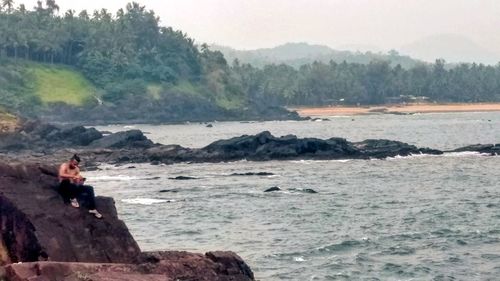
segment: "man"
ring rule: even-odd
[[[65,203],[71,203],[72,207],[79,208],[79,204],[77,200],[77,197],[83,194],[86,194],[87,199],[89,207],[89,213],[93,214],[97,218],[102,218],[102,215],[96,210],[95,205],[95,196],[93,187],[88,185],[84,185],[85,178],[81,176],[79,167],[80,160],[79,156],[75,154],[71,158],[68,163],[64,163],[60,166],[59,173],[59,178],[60,184],[59,191],[61,194]]]

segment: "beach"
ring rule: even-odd
[[[442,104],[423,103],[424,104],[401,104],[360,107],[339,106],[321,107],[311,107],[289,108],[298,112],[300,116],[312,116],[310,117],[319,116],[353,115],[379,114],[381,113],[396,114],[433,113],[465,112],[477,112],[500,111],[500,103],[464,103]]]

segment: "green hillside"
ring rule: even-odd
[[[72,105],[80,106],[90,101],[94,98],[96,91],[92,84],[80,73],[70,67],[64,66],[58,66],[36,63],[27,63],[28,73],[32,74],[33,80],[33,86],[34,94],[39,97],[42,103],[45,104],[60,102]]]
[[[96,93],[96,88],[78,71],[72,67],[59,65],[52,65],[22,60],[2,59],[0,62],[0,106],[14,111],[28,113],[34,113],[39,108],[49,106],[54,103],[61,103],[78,106],[84,105],[93,100]]]

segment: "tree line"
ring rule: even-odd
[[[279,65],[268,65],[261,69],[255,68],[248,64],[241,64],[236,60],[232,67],[244,88],[245,92],[252,96],[284,105],[323,105],[336,104],[365,105],[409,101],[413,98],[419,97],[432,102],[500,102],[500,65],[492,66],[480,64],[460,64],[447,69],[444,60],[437,60],[432,64],[420,64],[408,69],[404,69],[399,65],[393,66],[387,61],[373,61],[367,64],[347,63],[337,63],[332,61],[328,63],[318,62],[303,65],[298,69],[283,64]]]
[[[81,70],[87,77],[100,86],[115,80],[140,78],[144,80],[173,82],[179,79],[200,79],[201,67],[198,50],[193,41],[180,31],[176,31],[171,28],[159,26],[159,19],[155,14],[137,3],[130,3],[113,15],[105,9],[90,13],[84,10],[77,14],[73,9],[60,14],[59,7],[54,0],[38,1],[33,10],[29,10],[22,4],[15,8],[13,0],[3,0],[0,16],[0,55],[16,59],[21,58],[46,63],[58,63],[74,66]]]
[[[365,64],[356,63],[320,62],[309,63],[296,68],[283,64],[272,64],[259,68],[235,60],[229,64],[220,51],[212,51],[206,44],[198,45],[184,33],[160,25],[160,21],[154,12],[134,2],[113,14],[105,9],[91,12],[84,10],[78,13],[72,10],[61,12],[55,0],[39,1],[33,9],[28,9],[22,4],[16,7],[13,0],[2,0],[0,12],[0,61],[6,58],[10,61],[26,60],[38,62],[69,65],[80,71],[103,91],[103,101],[118,102],[129,99],[128,106],[141,102],[153,103],[165,99],[158,104],[166,104],[174,88],[176,97],[183,93],[188,98],[200,98],[226,108],[266,107],[271,106],[346,104],[382,104],[402,96],[424,96],[435,102],[500,102],[500,65],[460,64],[449,68],[442,59],[432,64],[419,64],[409,68],[393,65],[389,61],[375,60]],[[160,97],[153,99],[145,94],[148,83],[161,84]],[[175,86],[187,81],[190,86],[181,91]],[[15,100],[15,94],[8,97]]]

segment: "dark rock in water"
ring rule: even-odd
[[[230,175],[232,176],[271,176],[275,174],[268,172],[248,172],[246,173],[234,173]]]
[[[299,138],[294,135],[275,137],[268,130],[255,135],[247,135],[216,141],[202,148],[187,148],[177,145],[166,145],[154,144],[138,130],[117,133],[102,137],[100,132],[82,127],[60,128],[52,125],[27,122],[20,132],[0,135],[0,152],[8,152],[22,150],[28,150],[32,156],[34,151],[46,155],[50,155],[61,148],[72,149],[78,149],[94,162],[123,163],[150,163],[154,165],[184,162],[216,162],[245,160],[256,161],[306,159],[320,160],[335,159],[367,159],[374,158],[383,159],[388,157],[405,156],[416,154],[427,154],[440,155],[443,151],[427,148],[420,148],[403,142],[380,139],[372,139],[353,143],[341,138],[320,139],[314,138]],[[492,155],[498,155],[500,144],[492,145],[476,145],[460,148],[452,151],[475,151]],[[269,174],[256,174],[246,173],[241,176],[264,176]],[[72,141],[76,138],[78,144]],[[89,145],[84,145],[92,140]]]
[[[464,151],[476,152],[493,155],[500,155],[500,144],[475,144],[477,145],[472,145],[460,148],[450,151],[451,152],[466,152]]]
[[[88,146],[96,148],[113,148],[117,149],[122,148],[149,148],[154,146],[153,142],[145,137],[140,130],[130,130],[128,131],[118,132],[114,134],[106,136],[100,139],[94,141]]]
[[[276,186],[269,188],[264,191],[265,192],[270,192],[279,191],[282,189],[279,187]]]
[[[22,125],[18,132],[11,133],[7,135],[3,135],[0,139],[0,150],[21,150],[25,149],[40,150],[51,148],[85,146],[98,139],[102,138],[102,134],[100,132],[93,128],[88,129],[82,126],[70,127],[65,127],[61,128],[53,125],[42,123],[38,121],[28,121]]]
[[[55,130],[45,136],[45,139],[50,142],[56,142],[65,141],[73,144],[79,146],[86,146],[95,141],[103,137],[102,133],[98,131],[94,128],[90,128],[88,129],[82,126],[72,127],[64,128],[59,130]]]
[[[77,209],[64,204],[56,189],[58,184],[56,167],[33,164],[9,165],[0,162],[0,275],[1,280],[83,280],[106,281],[113,280],[192,280],[209,281],[214,280],[227,281],[231,280],[240,281],[254,280],[253,273],[241,258],[232,252],[210,252],[205,255],[185,252],[166,252],[142,253],[124,223],[118,219],[113,199],[105,197],[96,197],[97,207],[104,217],[96,220],[83,206]]]
[[[137,167],[135,166],[128,166],[127,169],[134,169]]]
[[[366,158],[383,158],[399,156],[407,156],[413,154],[429,154],[438,155],[443,153],[442,151],[426,148],[417,148],[416,146],[407,144],[402,142],[389,140],[379,139],[370,139],[360,142],[354,143],[354,146],[359,150],[361,155]]]
[[[211,124],[206,125],[207,128],[212,128],[214,126]]]
[[[160,190],[159,193],[175,193],[179,192],[178,190],[174,189],[166,189],[164,190]]]
[[[241,159],[256,160],[260,161],[274,159],[294,159],[298,158],[321,159],[331,159],[352,156],[359,153],[354,147],[344,139],[338,138],[333,138],[326,140],[311,138],[298,139],[295,135],[291,135],[280,137],[274,137],[267,131],[251,136],[246,135],[225,140],[217,141],[201,149],[204,154],[222,161]]]
[[[176,177],[171,177],[168,179],[175,180],[193,180],[198,178],[186,176],[178,176]]]

